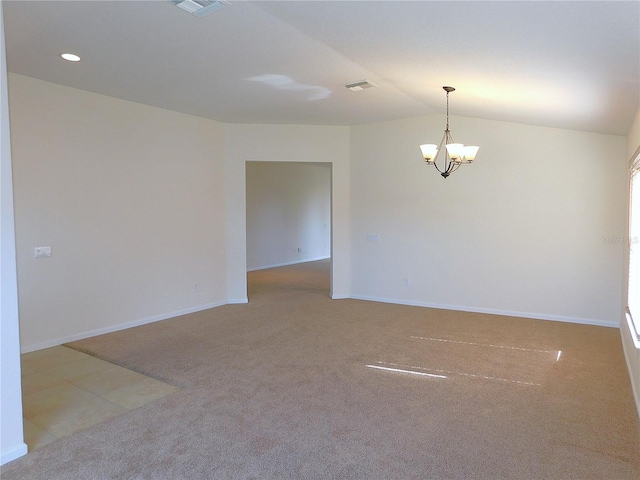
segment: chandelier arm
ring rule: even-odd
[[[436,162],[433,163],[433,164],[437,171],[442,174],[443,172],[444,174],[444,171],[439,169],[439,168]]]
[[[447,171],[449,167],[446,160],[446,153],[443,154],[443,147],[444,145],[446,150],[447,131],[446,129],[438,146],[436,157],[434,159],[434,165],[441,174]],[[444,155],[444,170],[441,170],[437,165],[438,159],[442,153],[443,155]]]

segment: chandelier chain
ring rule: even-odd
[[[449,131],[449,93],[447,90],[446,95],[446,131]]]

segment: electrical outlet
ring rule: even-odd
[[[51,247],[49,246],[45,246],[43,247],[36,247],[34,250],[34,254],[35,258],[51,257]]]
[[[406,276],[404,279],[403,277],[403,285],[406,287],[408,287],[410,284],[409,280]]]

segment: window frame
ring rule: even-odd
[[[640,349],[640,146],[633,155],[629,163],[628,231],[627,244],[628,244],[627,257],[628,264],[626,302],[625,315],[634,344],[636,348]],[[636,299],[631,298],[635,293]],[[633,258],[636,262],[631,262]],[[635,288],[635,292],[631,291]]]

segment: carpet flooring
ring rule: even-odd
[[[2,467],[2,479],[511,479],[640,479],[640,428],[617,329],[546,321],[329,298],[329,263],[323,261],[249,273],[249,304],[221,307],[76,342],[68,346],[181,388],[176,393],[55,442]]]

